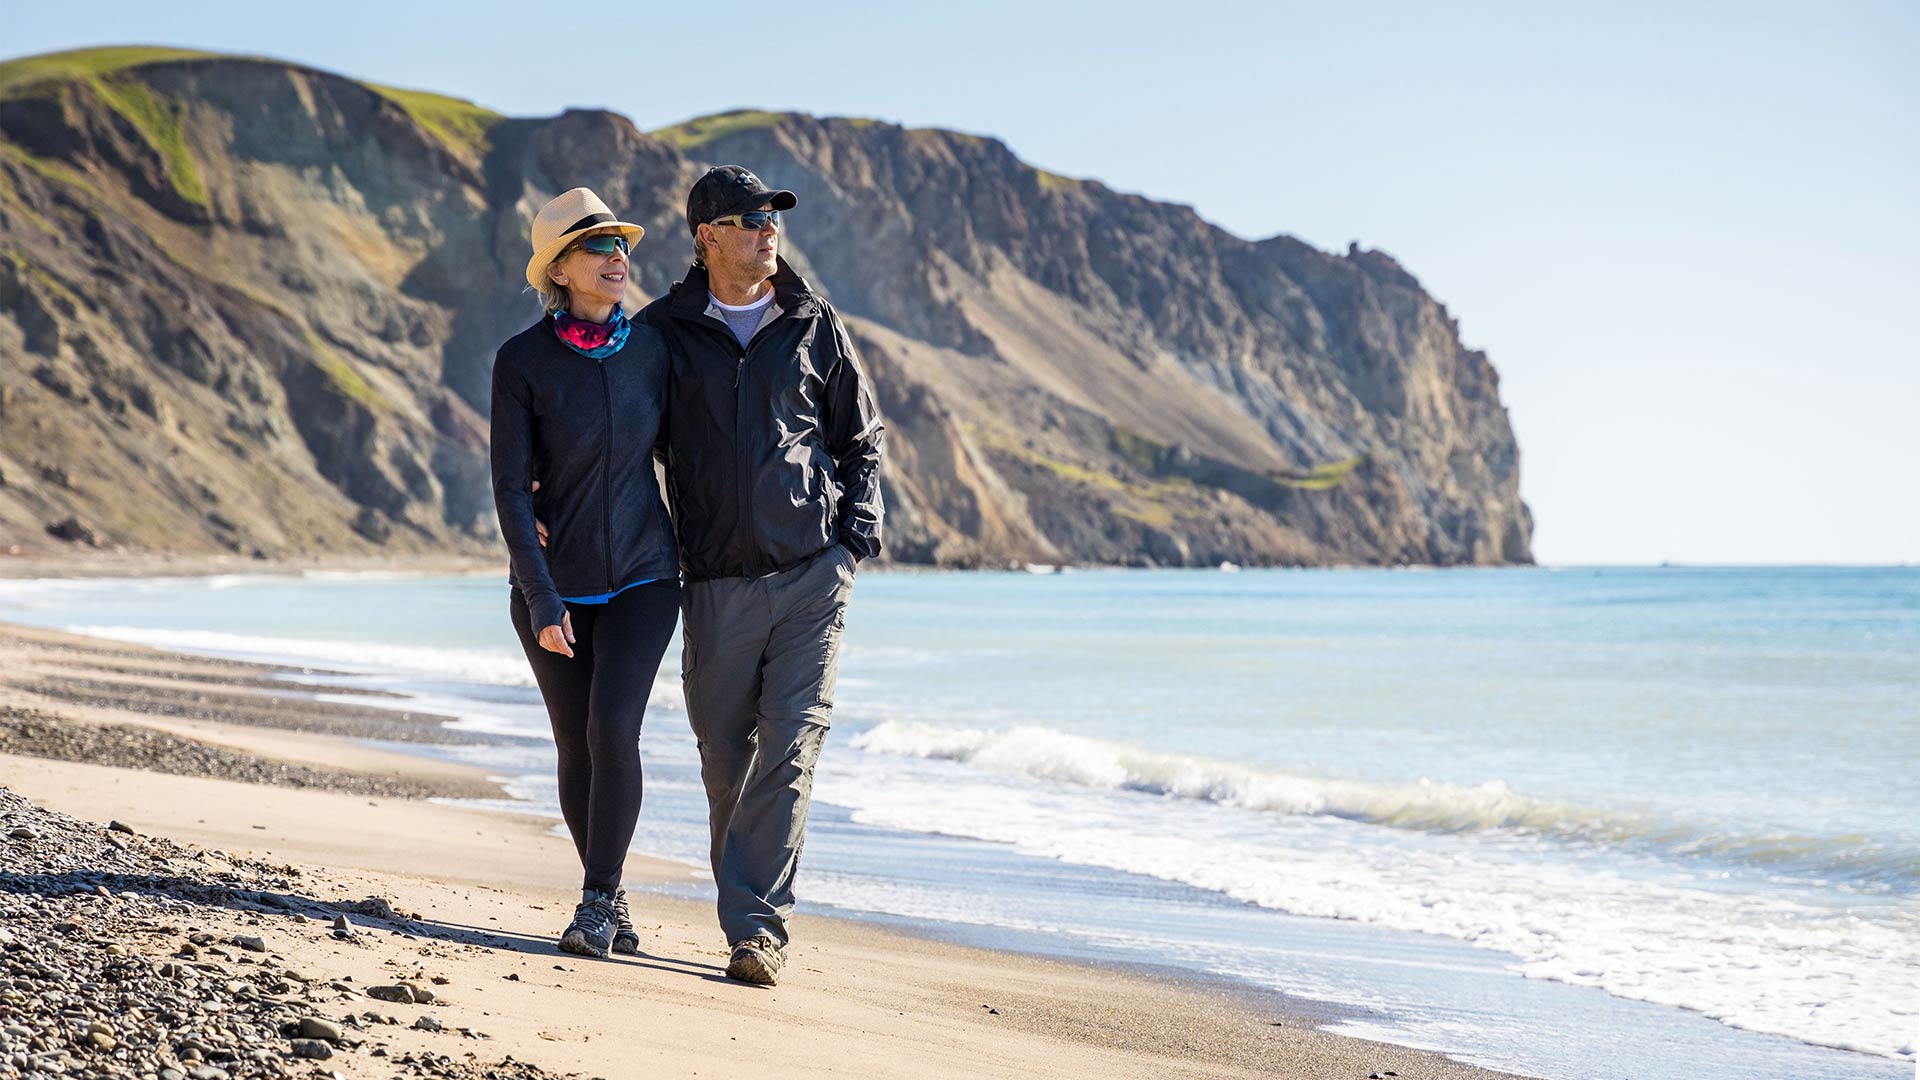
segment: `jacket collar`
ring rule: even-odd
[[[771,278],[774,290],[775,303],[786,313],[801,317],[811,316],[817,312],[819,298],[805,278],[791,268],[784,258],[776,257],[776,273]],[[704,265],[696,263],[689,270],[685,278],[673,286],[670,310],[676,317],[699,319],[706,313],[710,295],[708,273]]]

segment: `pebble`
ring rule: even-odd
[[[381,985],[368,987],[365,992],[368,997],[379,1000],[405,1004],[411,1004],[416,1001],[412,991],[404,983],[395,985]]]
[[[232,943],[248,951],[255,952],[265,952],[267,947],[263,939],[256,936],[241,935],[233,938]]]
[[[135,830],[119,820],[111,820],[108,825],[108,829],[113,832],[128,834],[135,834]]]
[[[344,1036],[344,1029],[340,1024],[318,1017],[309,1016],[301,1018],[298,1024],[298,1037],[306,1039],[319,1039],[338,1043]]]
[[[296,868],[189,848],[162,837],[130,835],[39,808],[0,785],[0,831],[29,831],[34,839],[5,843],[0,868],[0,1080],[51,1080],[60,1076],[170,1080],[315,1080],[340,1073],[365,1074],[376,1056],[408,1077],[447,1080],[553,1080],[553,1075],[523,1062],[398,1053],[370,1044],[360,1028],[411,1023],[423,1033],[453,1030],[430,1017],[405,1020],[378,1014],[341,1023],[317,1013],[337,998],[327,982],[285,967],[248,943],[267,922],[243,914],[269,894],[314,911],[327,884],[301,881]],[[418,1004],[432,999],[427,972],[410,966],[384,990],[394,1001]],[[355,999],[360,988],[343,975],[331,985]],[[356,946],[373,937],[359,932]],[[382,934],[374,948],[389,948]],[[176,958],[160,956],[177,945]]]
[[[304,1038],[291,1040],[291,1048],[294,1055],[301,1058],[322,1059],[332,1058],[333,1054],[332,1048],[327,1042],[317,1039]]]

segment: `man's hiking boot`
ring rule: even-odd
[[[607,957],[616,931],[616,914],[612,898],[607,894],[591,890],[583,890],[583,900],[576,908],[572,921],[560,939],[559,946],[564,952],[603,958]]]
[[[777,983],[779,973],[785,962],[784,949],[768,936],[756,935],[734,944],[726,975],[731,979],[755,985],[772,986]]]
[[[639,939],[631,919],[626,890],[622,888],[615,891],[612,901],[615,917],[615,932],[612,939],[611,949],[615,953],[626,955],[637,955],[639,951]]]

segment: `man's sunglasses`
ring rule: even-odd
[[[760,211],[756,210],[714,219],[711,223],[717,225],[729,225],[744,229],[756,231],[763,229],[770,224],[777,227],[781,222],[780,211]]]
[[[610,256],[617,252],[626,256],[630,251],[630,246],[625,238],[619,235],[598,235],[585,238],[574,245],[575,250],[583,251],[600,256]]]

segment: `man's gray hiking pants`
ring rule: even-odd
[[[789,941],[786,922],[794,904],[793,887],[809,806],[814,768],[830,723],[840,641],[854,577],[854,557],[837,544],[792,569],[760,578],[727,578],[689,583],[684,594],[683,684],[691,726],[698,743],[710,813],[712,867],[718,891],[718,918],[729,944],[764,933],[783,946]]]

